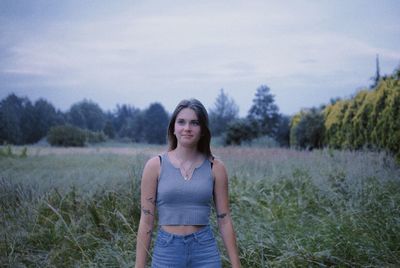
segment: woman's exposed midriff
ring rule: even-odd
[[[204,225],[164,225],[160,227],[167,232],[174,234],[181,235],[185,235],[197,232],[198,231],[204,227]]]

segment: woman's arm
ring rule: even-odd
[[[144,268],[146,264],[147,256],[149,253],[150,244],[153,230],[156,201],[157,181],[159,176],[160,168],[160,162],[159,157],[154,157],[149,160],[144,167],[141,184],[141,215],[137,235],[136,253],[136,257],[135,268]]]
[[[232,267],[236,268],[240,267],[240,264],[236,240],[236,235],[233,226],[232,220],[230,214],[229,202],[228,183],[228,178],[226,170],[224,164],[218,160],[214,160],[213,169],[213,174],[215,179],[214,198],[216,207],[218,224],[221,235],[230,260]]]

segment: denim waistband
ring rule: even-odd
[[[164,230],[163,230],[161,226],[158,229],[158,235],[167,237],[171,239],[173,238],[186,240],[190,238],[196,238],[204,233],[212,231],[211,230],[210,225],[207,225],[205,226],[199,230],[193,233],[185,235],[181,235],[168,232]]]

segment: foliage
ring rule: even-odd
[[[375,76],[370,79],[374,82],[373,83],[370,87],[372,89],[376,87],[379,83],[381,79],[380,70],[379,59],[379,55],[376,55],[376,72]]]
[[[325,144],[333,148],[339,148],[344,141],[344,136],[342,130],[341,132],[344,116],[346,111],[349,104],[349,100],[338,100],[335,104],[331,106],[327,106],[324,111],[325,121],[324,123],[326,131],[324,136],[326,137]]]
[[[23,98],[19,97],[14,94],[11,94],[0,102],[0,143],[21,144],[35,143],[48,133],[47,132],[50,127],[63,122],[62,115],[58,112],[55,109],[50,103],[42,99],[37,100],[33,105],[28,98]]]
[[[68,125],[62,125],[60,126],[56,126],[51,128],[48,134],[47,139],[49,143],[53,146],[57,146],[70,147],[68,146],[77,147],[83,147],[86,143],[93,144],[107,141],[107,136],[102,132],[96,132],[85,129],[81,129],[74,126]]]
[[[331,150],[307,152],[284,149],[263,149],[240,147],[218,148],[216,154],[222,158],[231,175],[229,182],[231,212],[237,237],[242,267],[399,267],[400,230],[399,219],[400,193],[399,168],[390,156],[382,153],[338,151]],[[140,155],[144,148],[140,148],[128,155],[101,153],[71,155],[69,149],[62,149],[65,154],[29,156],[25,159],[15,158],[0,158],[0,206],[2,213],[0,220],[0,264],[10,267],[134,267],[136,238],[140,212],[139,197],[141,169],[146,159],[155,153]],[[220,237],[216,234],[223,258],[223,267],[230,267]],[[212,227],[218,233],[215,214],[211,213]]]
[[[164,108],[160,103],[152,103],[149,107],[144,113],[143,118],[143,135],[147,143],[154,144],[165,144],[166,140],[168,123],[169,122],[169,118],[168,114]]]
[[[113,122],[114,127],[119,138],[126,137],[135,142],[139,142],[144,141],[143,132],[143,114],[140,110],[128,105],[117,105],[117,109],[114,115]]]
[[[297,141],[295,129],[296,129],[303,116],[305,112],[305,111],[303,108],[301,111],[292,116],[290,123],[290,138],[289,136],[290,146],[293,148],[298,148],[299,146]]]
[[[81,147],[85,145],[86,137],[85,132],[81,129],[77,127],[69,125],[66,125],[62,126],[58,126],[52,127],[49,131],[47,138],[48,142],[53,146],[62,146],[69,147],[67,146],[77,147]]]
[[[278,106],[275,103],[274,96],[270,92],[270,88],[265,85],[261,85],[257,90],[255,96],[253,100],[253,104],[249,110],[247,118],[255,123],[260,136],[264,135],[275,136],[279,122],[279,118],[280,118]]]
[[[23,147],[18,154],[14,149],[12,149],[11,145],[8,144],[8,145],[1,147],[0,148],[0,157],[15,157],[26,158],[28,155],[28,151],[27,147]]]
[[[289,116],[283,115],[281,114],[279,118],[279,123],[278,123],[276,132],[274,136],[274,137],[277,143],[278,141],[279,146],[284,147],[289,147],[290,143],[290,124],[291,120]]]
[[[301,111],[291,118],[278,113],[278,108],[268,86],[262,85],[257,90],[246,119],[237,119],[238,107],[234,102],[222,89],[216,100],[215,105],[210,111],[210,126],[214,136],[221,135],[220,139],[225,145],[246,143],[258,137],[269,137],[274,139],[282,146],[291,146],[297,148],[314,148],[322,146],[340,149],[360,149],[364,148],[388,150],[397,156],[400,162],[400,93],[399,76],[400,68],[396,69],[391,76],[380,76],[378,58],[374,88],[361,90],[352,99],[330,99],[330,105],[323,107],[323,126],[321,126],[321,117],[319,113]],[[140,142],[160,144],[165,143],[166,129],[168,114],[160,103],[155,103],[145,110],[141,110],[129,105],[117,105],[116,111],[104,113],[99,106],[91,101],[85,100],[72,105],[69,111],[65,114],[57,110],[43,98],[32,104],[28,98],[11,94],[4,99],[0,101],[0,144],[26,144],[35,143],[47,135],[50,128],[59,125],[63,125],[67,122],[76,127],[94,131],[99,134],[85,134],[88,140],[97,142],[105,139],[104,133],[109,138],[131,142]]]
[[[289,117],[279,114],[277,105],[275,103],[274,97],[270,92],[270,88],[262,84],[257,90],[251,107],[246,118],[236,119],[227,124],[226,131],[224,135],[224,145],[239,145],[243,143],[249,144],[254,139],[258,137],[267,137],[275,139],[281,146],[288,146],[289,136]]]
[[[47,101],[43,99],[40,99],[35,102],[33,109],[34,120],[30,123],[33,124],[28,128],[32,128],[32,132],[29,138],[31,143],[35,143],[47,135],[47,133],[51,127],[60,124],[64,123],[64,119],[60,112],[56,110],[52,104]]]
[[[111,139],[113,139],[115,136],[115,130],[111,120],[107,120],[104,127],[103,131],[106,136]]]
[[[324,124],[324,119],[323,115],[320,110],[316,108],[313,108],[308,110],[304,109],[293,117],[291,132],[291,138],[292,146],[296,148],[306,148],[308,149],[321,148],[323,144]]]
[[[239,108],[233,99],[226,94],[222,88],[214,104],[214,107],[209,110],[209,116],[210,126],[211,132],[214,137],[219,136],[224,133],[227,129],[229,123],[238,118]]]
[[[10,94],[10,95],[0,102],[0,143],[23,144],[25,141],[26,134],[22,131],[28,127],[22,125],[26,124],[29,121],[28,118],[30,115],[29,109],[30,109],[32,105],[30,101],[26,98],[22,98],[18,97],[14,94]]]
[[[83,129],[87,129],[93,131],[100,131],[104,128],[105,122],[105,115],[99,105],[91,101],[87,100],[82,101],[72,105],[68,113],[67,112],[68,121],[70,124]]]
[[[400,157],[400,107],[400,88],[399,77],[395,74],[380,80],[377,86],[371,90],[363,90],[359,92],[352,99],[339,101],[326,107],[324,111],[325,123],[325,138],[324,143],[330,147],[339,148],[358,149],[366,147],[371,148],[385,149]]]
[[[254,121],[250,121],[245,119],[237,119],[228,124],[224,139],[224,144],[227,145],[239,145],[243,143],[244,142],[248,142],[255,138],[258,134],[257,130],[257,126],[255,126]]]
[[[14,253],[17,259],[3,259],[1,263],[13,266],[35,266],[39,267],[54,266],[61,267],[88,266],[124,267],[133,266],[132,254],[135,243],[134,239],[139,215],[138,208],[131,204],[137,204],[137,196],[133,196],[129,187],[123,188],[113,191],[98,191],[92,197],[84,196],[73,187],[68,193],[61,193],[55,189],[48,193],[39,200],[24,200],[24,202],[32,201],[35,207],[34,217],[29,222],[33,226],[26,226],[31,232],[24,239],[24,245],[19,241],[12,246],[19,248],[23,247],[44,253],[36,255],[21,255],[17,252],[13,252],[2,244],[2,248],[6,250],[5,254],[11,257]],[[6,181],[0,181],[3,192],[5,186],[10,188],[15,186]],[[11,209],[7,209],[5,217],[10,218]],[[6,235],[5,242],[12,243],[10,236]],[[16,198],[24,198],[20,193],[14,192]],[[27,204],[19,204],[24,210]],[[39,227],[39,231],[34,231],[35,225]],[[24,193],[27,189],[20,186]],[[29,213],[24,211],[22,213]]]
[[[87,130],[84,130],[85,136],[85,141],[88,143],[92,144],[104,142],[107,140],[107,136],[102,132],[95,132]]]
[[[77,103],[73,104],[67,113],[63,113],[53,107],[50,103],[43,99],[39,99],[33,105],[27,97],[22,98],[11,94],[0,102],[0,144],[4,143],[15,144],[28,144],[35,143],[47,136],[51,127],[68,124],[75,127],[87,130],[86,135],[86,141],[90,143],[102,141],[106,139],[105,135],[111,139],[115,138],[119,140],[126,139],[134,142],[165,143],[165,138],[166,126],[168,119],[168,114],[160,103],[153,104],[146,110],[142,111],[131,106],[127,105],[117,105],[116,112],[103,112],[99,105],[86,99]],[[76,144],[68,146],[82,146],[78,133],[74,138],[70,137],[71,141],[66,143]],[[147,122],[155,122],[155,125],[149,124],[145,125],[146,120],[151,120]],[[58,143],[62,144],[66,141],[59,140]]]

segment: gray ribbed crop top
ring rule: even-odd
[[[186,181],[181,174],[180,169],[172,165],[168,157],[167,152],[161,156],[161,166],[157,189],[157,197],[158,225],[209,225],[209,219],[213,193],[214,180],[212,175],[211,166],[211,162],[207,159],[198,167],[194,171],[191,179]]]

